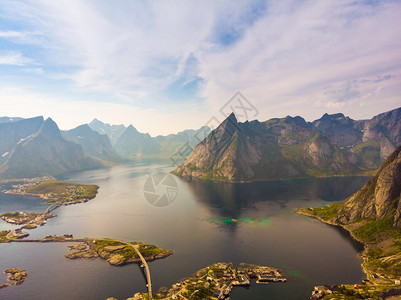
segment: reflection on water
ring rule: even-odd
[[[174,256],[150,263],[153,285],[156,290],[162,286],[168,286],[206,266],[221,261],[237,263],[243,262],[268,265],[281,268],[288,274],[289,280],[286,284],[254,285],[248,289],[234,289],[231,299],[294,299],[309,298],[313,285],[358,282],[363,278],[357,253],[348,236],[340,232],[334,227],[323,224],[313,219],[294,214],[295,208],[316,206],[345,199],[364,184],[366,178],[332,178],[244,183],[218,183],[195,180],[188,182],[175,177],[178,187],[178,198],[169,206],[161,208],[149,205],[144,196],[143,187],[149,175],[158,172],[169,172],[172,168],[162,162],[141,161],[134,166],[121,166],[72,174],[62,179],[100,185],[99,195],[88,203],[59,208],[54,211],[59,217],[49,220],[47,225],[31,231],[31,237],[39,238],[49,234],[63,234],[70,233],[77,237],[107,237],[125,240],[142,240],[175,251]],[[126,298],[139,291],[146,291],[143,275],[137,266],[112,267],[100,260],[71,261],[64,258],[66,245],[45,245],[9,244],[0,246],[0,269],[15,266],[27,269],[29,275],[24,284],[18,287],[0,290],[0,299],[54,299],[55,295],[60,299],[103,299],[114,296],[120,299]],[[6,210],[9,205],[15,210],[22,210],[30,200],[18,195],[16,198],[1,198],[0,209]],[[32,207],[39,210],[40,204],[32,202]]]

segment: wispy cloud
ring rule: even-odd
[[[31,60],[25,57],[20,53],[14,52],[10,52],[6,53],[0,53],[0,65],[9,65],[22,66],[31,61]]]
[[[0,16],[4,25],[0,38],[9,42],[0,59],[0,63],[26,66],[26,70],[36,68],[32,62],[40,62],[42,68],[36,74],[53,86],[60,84],[64,93],[95,92],[103,102],[126,104],[142,109],[161,109],[165,115],[178,107],[186,110],[204,100],[210,115],[215,112],[238,90],[242,91],[260,111],[260,118],[298,114],[313,119],[327,111],[332,112],[340,109],[354,117],[364,117],[376,113],[378,100],[383,110],[398,107],[401,90],[401,21],[399,17],[400,1],[289,1],[156,1],[148,2],[142,1],[14,0],[3,0]]]

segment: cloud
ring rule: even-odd
[[[392,96],[399,94],[400,79],[391,77],[401,72],[401,19],[397,16],[401,6],[399,2],[387,2],[371,4],[363,2],[337,1],[314,2],[309,1],[297,2],[282,1],[269,3],[268,13],[248,29],[242,40],[229,49],[199,53],[200,69],[200,77],[204,78],[202,94],[216,109],[229,99],[234,90],[240,90],[267,116],[273,117],[278,114],[302,114],[312,118],[310,103],[317,101],[326,102],[331,108],[340,108],[339,102],[345,108],[357,99],[363,100],[366,95],[364,92],[378,88],[382,80],[387,79],[386,89],[392,90]],[[359,88],[359,80],[368,76],[379,79],[365,84],[364,91]],[[393,100],[377,99],[375,101],[383,100],[385,106],[394,106]],[[341,87],[335,94],[329,87]]]
[[[15,31],[0,31],[0,38],[18,38],[23,36],[23,33]]]
[[[0,65],[9,65],[22,66],[26,64],[31,62],[31,60],[25,57],[20,53],[12,52],[7,52],[9,53],[0,54]]]
[[[260,112],[259,119],[289,115],[301,115],[312,120],[327,111],[342,109],[357,118],[375,114],[379,100],[383,109],[390,109],[399,106],[401,63],[401,20],[399,16],[401,5],[398,1],[296,1],[155,1],[149,2],[137,1],[19,0],[4,0],[0,12],[0,17],[5,25],[0,37],[9,42],[7,51],[0,58],[1,63],[26,66],[24,76],[36,67],[27,65],[36,61],[42,63],[39,72],[31,72],[32,76],[40,77],[44,82],[40,89],[58,89],[60,93],[80,95],[76,98],[84,99],[88,93],[93,93],[92,101],[130,105],[145,112],[158,109],[169,115],[179,116],[177,112],[201,105],[204,100],[203,112],[193,112],[198,115],[215,114],[239,89]]]

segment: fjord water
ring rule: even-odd
[[[47,224],[29,232],[32,238],[41,238],[50,234],[73,234],[76,238],[91,237],[106,237],[129,241],[138,240],[176,251],[173,256],[149,263],[154,290],[172,284],[204,267],[217,262],[244,262],[277,267],[283,269],[289,280],[285,283],[258,285],[254,281],[250,288],[235,288],[230,299],[309,299],[313,285],[360,282],[364,277],[357,254],[361,247],[336,228],[294,213],[295,208],[318,206],[343,200],[361,187],[367,179],[360,177],[347,177],[242,183],[224,183],[197,181],[186,181],[174,176],[178,186],[178,196],[172,204],[163,208],[151,206],[144,197],[144,184],[149,175],[159,172],[168,172],[173,169],[168,163],[154,162],[139,162],[131,166],[121,166],[72,174],[62,179],[81,183],[96,184],[100,187],[97,197],[87,203],[58,208],[54,212],[59,216],[49,220]],[[114,267],[100,259],[88,260],[69,260],[64,257],[68,244],[60,243],[45,244],[27,243],[0,244],[0,269],[16,267],[28,270],[28,277],[22,285],[9,287],[0,291],[0,299],[105,299],[112,296],[123,299],[146,290],[143,274],[137,265]],[[44,207],[37,198],[0,194],[0,212],[26,210],[40,211]],[[13,226],[2,224],[0,229]]]

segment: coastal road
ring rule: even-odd
[[[145,266],[147,279],[147,285],[149,297],[149,300],[152,300],[152,296],[151,279],[149,267],[146,261],[142,255],[139,250],[139,246],[137,245],[133,245],[133,244],[122,241],[119,241],[129,246],[133,247],[139,256],[144,266]]]

